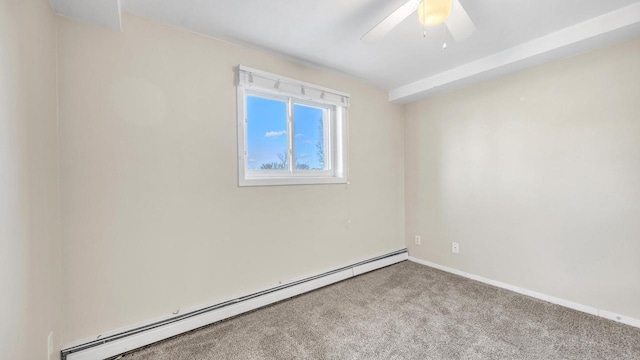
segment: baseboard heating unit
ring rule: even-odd
[[[285,284],[224,302],[188,312],[160,321],[106,336],[74,346],[69,346],[62,349],[61,354],[62,360],[100,360],[107,359],[204,326],[280,301],[374,270],[407,260],[408,256],[407,250],[403,249],[387,254]]]

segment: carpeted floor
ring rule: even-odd
[[[476,282],[417,264],[405,261],[253,312],[236,317],[148,347],[125,356],[123,360],[289,359],[546,359],[640,359],[640,329],[620,324]]]

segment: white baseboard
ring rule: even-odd
[[[635,327],[640,328],[640,320],[593,307],[573,302],[548,295],[526,289],[494,280],[486,278],[459,270],[441,265],[435,263],[409,256],[410,261],[470,279],[490,285],[508,290],[545,301],[575,310],[601,317],[621,323]]]
[[[66,346],[61,352],[62,360],[101,360],[119,355],[130,351],[216,322],[320,288],[377,269],[403,261],[408,259],[407,249],[398,251],[293,282],[242,297],[185,314],[178,319],[170,319],[157,323],[152,323],[121,333],[115,333],[97,340],[73,346]]]

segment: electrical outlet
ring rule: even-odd
[[[417,245],[421,245],[421,236],[417,235],[415,235],[414,240],[415,244]]]
[[[50,332],[47,339],[47,350],[48,348],[47,355],[47,359],[51,360],[52,359],[53,349],[53,332]]]
[[[460,252],[459,248],[459,244],[455,242],[452,242],[452,252],[458,254]]]

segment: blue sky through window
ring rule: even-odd
[[[283,101],[252,96],[246,96],[247,116],[247,134],[248,168],[253,169],[270,168],[276,168],[285,161],[288,146],[287,123],[287,103]],[[302,167],[312,169],[324,169],[323,162],[324,151],[323,132],[323,121],[324,110],[322,109],[296,104],[294,108],[294,121],[295,143],[294,154],[298,168]]]
[[[323,109],[296,104],[294,108],[295,148],[294,153],[296,157],[296,163],[308,165],[310,169],[324,169],[324,165],[322,160],[324,156],[323,125]]]
[[[252,96],[246,96],[247,118],[247,135],[248,169],[260,169],[263,164],[272,163],[280,163],[281,160],[278,155],[283,156],[287,151],[288,146],[287,127],[287,103],[282,101]]]

